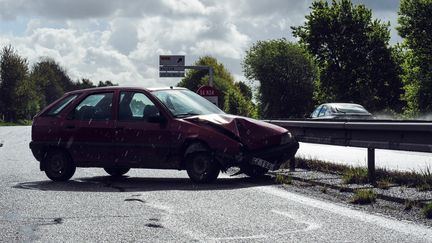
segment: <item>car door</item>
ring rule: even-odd
[[[171,168],[174,166],[169,164],[167,160],[171,151],[171,133],[168,127],[168,120],[162,116],[158,106],[145,93],[136,91],[124,91],[120,93],[118,108],[118,118],[116,128],[116,139],[115,141],[117,149],[117,166],[128,167],[157,168]]]
[[[114,91],[106,92],[92,93],[84,97],[70,112],[67,116],[62,127],[62,136],[67,148],[76,164],[85,167],[89,166],[108,167],[114,163],[113,140],[115,133],[113,107],[113,103]]]

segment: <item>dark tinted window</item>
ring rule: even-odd
[[[68,96],[59,102],[49,110],[46,114],[46,115],[50,116],[54,116],[58,114],[79,95],[77,94],[72,95]]]
[[[112,112],[112,103],[113,93],[111,92],[109,93],[100,93],[87,96],[83,101],[81,101],[79,105],[75,108],[73,118],[79,120],[110,120]]]

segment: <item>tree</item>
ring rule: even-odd
[[[118,84],[115,84],[110,81],[111,80],[106,80],[105,82],[101,81],[100,80],[97,87],[101,87],[112,86],[118,86]]]
[[[256,117],[256,113],[255,108],[251,100],[244,97],[237,86],[235,85],[233,76],[225,68],[223,64],[218,63],[215,58],[209,56],[205,56],[198,59],[198,61],[193,65],[202,66],[210,66],[213,68],[214,80],[214,87],[220,91],[220,95],[218,100],[219,106],[223,108],[223,110],[229,113],[252,117]],[[205,70],[191,70],[186,73],[186,76],[176,86],[185,87],[193,91],[197,91],[199,87],[203,86],[208,84],[208,72]],[[233,105],[242,106],[237,109],[232,109]],[[226,101],[228,97],[230,100]]]
[[[397,110],[401,109],[403,105],[399,98],[403,92],[402,85],[399,75],[400,70],[392,54],[392,50],[388,44],[390,38],[389,25],[378,20],[372,20],[371,10],[362,5],[353,5],[351,0],[334,1],[330,4],[326,1],[321,0],[312,2],[310,14],[306,16],[305,25],[292,28],[294,36],[300,38],[300,43],[304,44],[308,50],[315,58],[320,69],[319,80],[316,84],[315,98],[319,103],[334,101],[359,103],[373,111],[389,108]]]
[[[72,80],[61,66],[51,58],[44,58],[33,66],[30,74],[30,78],[35,84],[41,97],[41,102],[40,106],[43,107],[51,103],[63,95],[65,92],[75,90],[75,89],[86,88],[81,86],[79,82],[75,83]],[[95,86],[91,84],[93,88]],[[86,84],[84,81],[84,85]]]
[[[239,90],[243,96],[249,100],[252,100],[253,96],[252,89],[244,82],[241,81],[234,84],[239,88]]]
[[[415,115],[421,112],[432,112],[432,13],[432,0],[401,0],[398,20],[399,24],[397,29],[401,37],[404,37],[404,49],[405,53],[403,65],[404,72],[402,76],[403,83],[405,84],[405,91],[404,98],[407,102],[408,106],[406,111],[408,114]]]
[[[243,68],[246,78],[253,80],[257,80],[260,82],[259,91],[259,103],[261,116],[268,118],[283,118],[302,117],[310,112],[313,106],[313,82],[316,76],[316,68],[311,58],[301,46],[290,42],[285,39],[276,39],[278,40],[259,41],[252,46],[246,53],[243,63]]]
[[[0,109],[3,119],[10,122],[14,122],[20,119],[29,118],[30,113],[34,113],[37,106],[35,102],[36,98],[34,91],[34,85],[28,80],[28,64],[26,59],[19,56],[10,45],[3,48],[0,55]]]

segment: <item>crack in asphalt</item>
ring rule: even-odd
[[[145,226],[153,228],[163,228],[165,227],[159,224],[149,223],[148,223],[146,224],[145,225]]]
[[[123,200],[126,201],[137,201],[143,203],[145,203],[145,201],[141,199],[137,198],[127,198]]]

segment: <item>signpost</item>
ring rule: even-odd
[[[184,77],[185,63],[185,56],[183,55],[160,55],[159,62],[160,77]]]
[[[204,70],[208,70],[209,74],[209,86],[213,86],[213,68],[210,66],[185,66],[185,56],[183,55],[160,55],[159,60],[159,76],[162,77],[184,77],[184,70],[187,69]]]
[[[218,106],[218,98],[219,94],[218,90],[213,87],[209,86],[201,86],[197,91],[197,93],[205,98],[217,106]]]

